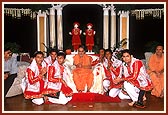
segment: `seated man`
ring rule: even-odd
[[[103,64],[105,60],[104,53],[105,53],[105,49],[104,48],[100,48],[102,49],[99,49],[99,55],[96,60],[95,59],[92,63],[92,66],[94,78],[93,84],[90,90],[90,92],[102,94],[104,94],[103,81],[103,80],[105,77],[104,66]]]
[[[45,84],[45,80],[47,71],[47,65],[44,61],[44,56],[43,52],[39,51],[35,52],[33,61],[32,62],[28,68],[27,67],[26,76],[26,86],[24,91],[24,95],[25,99],[32,99],[32,102],[38,105],[40,105],[44,103],[43,97],[43,93]]]
[[[58,65],[57,58],[57,50],[55,49],[51,49],[49,53],[49,56],[44,59],[45,62],[49,65]]]
[[[142,108],[146,107],[143,104],[143,98],[146,90],[147,91],[148,91],[152,89],[152,84],[149,76],[146,71],[146,69],[142,62],[138,59],[134,58],[131,53],[128,49],[126,49],[122,51],[122,56],[123,62],[122,66],[123,66],[122,70],[124,77],[125,78],[120,78],[116,79],[116,82],[120,83],[118,82],[124,81],[124,89],[127,93],[127,95],[126,95],[121,92],[119,93],[119,97],[122,99],[131,99],[132,101],[132,102],[128,104],[131,106],[135,105],[137,107]]]
[[[92,66],[94,66],[99,63],[103,63],[105,60],[105,55],[104,57],[105,51],[105,50],[106,49],[102,48],[100,49],[99,50],[99,57],[95,60],[92,62]]]
[[[122,69],[122,61],[117,59],[116,58],[112,56],[112,52],[111,49],[106,49],[105,52],[106,61],[104,63],[104,68],[106,76],[106,77],[103,82],[104,90],[105,88],[106,95],[108,95],[112,97],[116,97],[120,92],[121,88],[123,84],[123,82],[117,83],[115,83],[115,81],[118,77],[121,78],[122,78],[122,73],[121,75]]]
[[[73,98],[71,97],[73,93],[72,89],[68,86],[64,79],[65,76],[66,78],[66,74],[64,74],[64,67],[63,65],[65,57],[66,56],[64,52],[59,51],[58,54],[57,58],[58,64],[57,66],[51,65],[48,66],[48,70],[47,83],[47,87],[45,89],[45,93],[44,93],[46,97],[47,98],[49,99],[47,100],[53,103],[61,104],[65,104]],[[58,76],[57,71],[59,71],[59,75]]]
[[[149,67],[147,71],[150,76],[151,79],[153,84],[153,88],[151,92],[151,94],[157,97],[163,97],[164,95],[164,51],[163,46],[164,45],[161,44],[157,45],[157,46],[155,50],[155,53],[151,55],[151,57],[149,59]]]
[[[84,47],[82,46],[81,45],[78,49],[78,54],[77,54],[72,58],[74,58],[74,62],[72,63],[77,67],[72,71],[73,75],[73,79],[76,86],[77,91],[80,92],[84,91],[85,90],[85,86],[87,86],[87,92],[89,92],[91,87],[93,83],[93,73],[91,68],[92,68],[91,64],[92,62],[92,58],[89,56],[85,54]]]
[[[18,73],[17,66],[17,59],[13,57],[12,58],[12,53],[10,49],[8,48],[7,47],[4,51],[4,95],[5,97],[8,92],[14,81],[14,80],[17,76],[17,71]]]

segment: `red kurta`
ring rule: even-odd
[[[105,80],[109,80],[110,82],[110,84],[109,89],[114,88],[121,88],[123,84],[123,82],[121,82],[117,84],[114,83],[114,78],[115,80],[118,76],[119,78],[120,73],[122,69],[121,70],[121,66],[115,67],[115,68],[112,66],[108,69],[104,67],[105,73],[107,78],[105,78]]]
[[[79,28],[76,28],[72,29],[72,46],[77,45],[81,45],[80,34],[80,29]]]
[[[71,88],[67,86],[65,82],[63,81],[62,76],[64,71],[64,67],[60,65],[59,64],[60,68],[60,76],[58,77],[59,76],[54,76],[56,71],[57,71],[54,66],[49,66],[48,73],[48,84],[52,85],[50,87],[49,89],[48,85],[45,91],[45,94],[51,94],[55,93],[59,91],[62,91],[65,96],[71,96],[73,92]]]
[[[24,93],[24,97],[27,99],[40,98],[43,96],[42,94],[44,90],[44,80],[40,78],[41,77],[37,75],[36,77],[35,73],[29,68],[27,70],[28,84],[26,88]],[[39,72],[42,68],[42,66],[38,66]]]
[[[127,65],[123,64],[124,73],[123,73],[125,77],[125,80],[129,82],[134,85],[140,89],[145,90],[147,91],[152,89],[152,84],[148,74],[147,75],[146,70],[142,62],[143,61],[141,61],[137,59],[133,58],[131,62],[131,65],[129,66],[125,66]]]
[[[94,30],[92,29],[88,29],[85,31],[86,35],[86,46],[94,46]]]

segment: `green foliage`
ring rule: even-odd
[[[122,39],[119,43],[118,41],[116,48],[120,49],[124,47],[127,43],[127,38]]]
[[[48,56],[50,51],[52,50],[50,49],[56,49],[57,50],[56,46],[52,47],[54,48],[46,46],[43,42],[42,44],[46,47],[45,48],[48,50],[43,52],[48,54],[46,55]]]
[[[20,53],[20,48],[22,47],[15,42],[7,42],[6,44],[5,42],[4,48],[7,49],[5,48],[10,48],[13,53]]]

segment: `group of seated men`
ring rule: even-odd
[[[120,99],[130,99],[133,101],[128,105],[144,108],[143,101],[145,97],[145,91],[148,91],[152,89],[152,83],[149,76],[146,71],[146,69],[141,60],[134,58],[130,50],[126,49],[122,51],[122,61],[114,57],[111,49],[103,49],[103,48],[99,50],[99,57],[94,61],[91,56],[86,54],[83,46],[78,47],[78,54],[74,55],[73,60],[73,66],[69,67],[65,62],[66,54],[62,51],[57,52],[55,49],[51,49],[49,56],[45,58],[43,52],[37,50],[34,54],[34,57],[30,65],[26,71],[26,76],[24,80],[26,86],[23,90],[25,99],[31,99],[34,104],[40,105],[47,101],[54,103],[61,104],[65,104],[72,99],[73,93],[83,93],[90,92],[104,94],[113,97],[119,96]]]

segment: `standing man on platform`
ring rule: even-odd
[[[78,22],[74,22],[73,26],[74,24],[74,28],[71,30],[73,31],[68,33],[71,35],[72,35],[72,44],[74,51],[78,51],[76,50],[80,47],[78,46],[81,45],[81,41],[80,36],[82,32],[83,31],[78,28],[80,25]]]
[[[91,28],[93,27],[92,23],[88,23],[87,26],[88,30],[87,28],[86,31],[82,34],[86,35],[86,44],[88,51],[88,52],[92,52],[92,51],[94,44],[94,36],[96,32]]]

